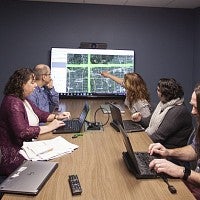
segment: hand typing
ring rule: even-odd
[[[176,165],[173,163],[165,159],[154,159],[154,160],[150,162],[149,166],[152,170],[153,169],[158,173],[165,173],[173,177],[180,178],[184,177],[183,176],[183,167],[181,166]]]
[[[153,143],[151,144],[150,145],[148,151],[150,155],[157,154],[162,155],[160,156],[165,157],[169,156],[169,152],[168,151],[162,144],[158,143]]]
[[[58,115],[57,119],[60,120],[66,119],[70,119],[71,116],[70,112],[63,112],[59,114]]]

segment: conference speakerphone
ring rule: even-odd
[[[101,122],[91,122],[85,121],[85,130],[88,131],[103,131],[103,126]]]

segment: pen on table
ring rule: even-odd
[[[83,135],[82,133],[77,133],[73,135],[72,138],[76,138],[80,136],[84,136]]]

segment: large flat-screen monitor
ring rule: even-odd
[[[56,48],[51,48],[51,72],[55,88],[57,92],[59,92],[61,98],[76,97],[125,97],[125,91],[123,87],[112,80],[108,78],[103,77],[100,73],[103,71],[108,71],[112,74],[117,76],[123,78],[125,73],[134,72],[134,51],[130,50],[122,50],[82,49]]]

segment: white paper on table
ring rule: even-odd
[[[53,139],[29,142],[24,142],[21,151],[20,149],[20,154],[21,154],[28,160],[47,160],[55,158],[63,155],[67,153],[71,153],[72,152],[80,146],[71,143],[64,139],[63,137],[59,136]]]

